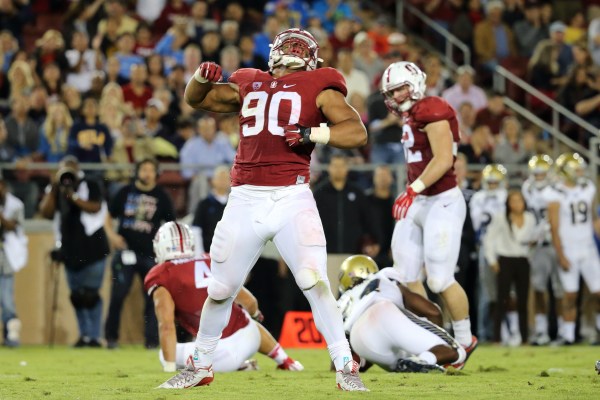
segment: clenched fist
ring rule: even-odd
[[[222,70],[221,66],[213,62],[202,62],[194,74],[194,78],[200,83],[215,82],[220,82],[222,79]]]

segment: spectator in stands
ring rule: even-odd
[[[155,43],[153,39],[153,33],[149,25],[145,22],[140,22],[135,32],[135,39],[136,41],[134,49],[134,53],[143,57],[146,58],[154,54]]]
[[[600,65],[600,6],[590,6],[588,21],[589,19],[589,24],[587,32],[588,43],[588,47],[591,55],[596,65]]]
[[[335,24],[341,19],[349,19],[353,17],[351,6],[340,0],[316,0],[312,6],[312,11],[321,18],[323,26],[328,33],[333,33]]]
[[[145,58],[148,74],[147,82],[151,86],[153,90],[157,90],[166,86],[166,78],[164,65],[162,57],[158,54],[155,53]]]
[[[136,14],[144,20],[146,24],[151,24],[155,22],[159,17],[167,2],[167,0],[138,0],[135,2],[136,6]]]
[[[220,64],[222,68],[222,76],[224,81],[227,81],[233,72],[237,71],[240,67],[240,53],[239,48],[233,45],[227,45],[221,50],[220,55]]]
[[[152,96],[153,92],[151,87],[145,83],[148,77],[146,64],[131,64],[130,83],[124,86],[123,87],[123,99],[125,103],[129,103],[137,115],[141,116],[148,101]]]
[[[584,14],[582,10],[577,10],[571,14],[571,16],[567,19],[568,23],[565,32],[565,36],[564,40],[566,44],[572,45],[582,40],[585,40],[587,31],[586,30],[586,22]]]
[[[534,1],[525,1],[524,8],[524,12],[525,18],[516,22],[513,27],[517,46],[519,51],[519,55],[527,58],[531,57],[537,44],[548,37],[548,32],[547,27],[542,24],[541,13],[541,3]]]
[[[15,151],[13,147],[9,144],[7,140],[8,136],[4,119],[0,115],[0,162],[10,162],[14,161]]]
[[[164,35],[173,25],[186,22],[187,17],[190,15],[191,11],[190,7],[184,0],[169,0],[162,10],[158,19],[154,22],[153,27],[154,30],[157,35]]]
[[[68,154],[75,156],[77,160],[83,163],[102,163],[107,161],[111,153],[113,144],[113,139],[106,125],[98,121],[98,102],[94,99],[88,98],[83,101],[82,110],[82,119],[74,124],[71,128],[69,136]],[[98,171],[94,173],[88,173],[88,176],[97,175]]]
[[[85,97],[92,97],[99,101],[104,87],[106,82],[105,83],[106,73],[102,70],[97,70],[92,73],[91,78],[91,86],[89,90],[83,93]]]
[[[68,141],[70,129],[73,125],[73,120],[66,105],[61,102],[55,102],[48,105],[48,115],[44,123],[40,129],[40,142],[38,151],[44,160],[48,162],[57,163],[66,155],[68,147]]]
[[[481,125],[483,124],[489,126],[492,134],[496,137],[500,134],[502,124],[504,119],[512,113],[506,108],[504,101],[504,94],[494,91],[490,93],[487,102],[487,106],[476,113],[475,125]]]
[[[85,32],[77,31],[73,33],[71,44],[72,48],[67,50],[65,54],[70,66],[66,78],[66,83],[75,87],[79,91],[83,93],[91,89],[91,85],[92,75],[95,70],[101,69],[102,65],[102,58],[101,53],[97,50],[92,50],[89,46],[89,38]]]
[[[157,137],[168,138],[170,134],[164,127],[161,121],[161,117],[165,114],[166,110],[163,102],[157,98],[152,98],[147,101],[144,113],[145,118],[141,121],[141,125],[144,135],[152,138]]]
[[[588,86],[587,84],[588,80],[588,73],[589,67],[578,65],[571,69],[567,76],[567,82],[558,90],[557,97],[557,101],[569,110],[575,113],[575,105],[582,99]]]
[[[545,40],[538,44],[531,59],[529,60],[527,77],[532,86],[533,86],[544,94],[552,99],[556,98],[556,91],[562,83],[566,81],[566,75],[561,75],[559,59],[559,49],[553,41]],[[530,102],[530,106],[536,111],[547,109],[546,105],[532,95]]]
[[[373,172],[373,187],[365,192],[367,203],[375,221],[375,226],[378,231],[377,236],[378,238],[379,252],[374,258],[378,265],[383,267],[392,265],[393,261],[391,255],[390,246],[395,225],[395,221],[390,212],[392,208],[396,196],[393,191],[394,179],[390,166],[386,165],[378,165]]]
[[[143,281],[147,273],[154,265],[154,255],[152,247],[152,240],[162,223],[175,220],[175,212],[171,198],[162,188],[156,185],[158,174],[158,164],[152,159],[145,159],[137,163],[133,183],[120,189],[110,202],[109,211],[105,219],[105,229],[112,248],[115,252],[111,265],[112,271],[111,299],[105,329],[105,335],[108,349],[115,349],[118,345],[120,320],[123,303],[130,289],[134,277],[137,273]],[[144,325],[145,347],[150,349],[158,346],[158,329],[151,299],[145,293]],[[118,219],[118,226],[116,233],[113,225],[113,219]]]
[[[177,119],[180,114],[180,109],[178,104],[174,100],[174,96],[172,92],[167,87],[163,87],[154,91],[154,98],[155,98],[161,101],[165,108],[165,110],[161,116],[160,121],[163,126],[168,133],[171,134],[175,131]]]
[[[118,42],[120,35],[118,32],[119,24],[117,18],[108,18],[106,22],[106,31],[102,32],[98,32],[92,41],[92,47],[94,50],[98,50],[107,57],[113,56],[118,50]]]
[[[194,42],[198,43],[203,36],[205,32],[218,30],[218,22],[208,16],[209,9],[208,2],[204,1],[195,1],[191,7],[191,16],[188,22],[188,31]]]
[[[550,39],[557,49],[558,51],[558,61],[559,67],[558,72],[558,76],[564,77],[574,60],[572,49],[571,45],[565,43],[564,39],[567,26],[562,21],[554,21],[549,27]]]
[[[442,96],[443,91],[447,89],[450,85],[450,74],[447,69],[443,66],[440,57],[436,54],[430,53],[425,56],[423,61],[424,71],[427,77],[426,82],[427,88],[425,92],[427,96]]]
[[[60,93],[64,82],[64,78],[61,73],[61,71],[56,63],[50,63],[45,65],[42,72],[41,81],[41,87],[47,95],[53,97],[57,97]]]
[[[100,122],[106,125],[110,132],[112,137],[115,138],[120,135],[121,125],[124,116],[128,115],[132,115],[135,113],[132,103],[125,103],[123,89],[117,84],[112,82],[105,85],[102,91],[99,103],[100,109],[99,114]]]
[[[100,10],[105,1],[106,0],[93,0],[91,1],[77,1],[71,2],[64,16],[63,24],[65,32],[65,37],[70,38],[75,31],[84,32],[90,37],[94,37],[99,23],[104,14]]]
[[[203,61],[208,61],[219,62],[219,52],[221,48],[221,39],[220,34],[216,31],[207,31],[202,37],[200,42],[203,59]]]
[[[175,151],[174,160],[177,161],[179,160],[179,154],[181,150],[187,141],[192,138],[196,136],[196,133],[193,119],[182,115],[178,117],[176,130],[174,135],[173,134],[168,137],[168,142],[174,146],[173,150]]]
[[[587,80],[587,87],[582,95],[583,99],[579,101],[575,104],[575,112],[595,127],[600,126],[600,66],[595,66],[589,69]],[[587,136],[584,141],[587,145]]]
[[[457,115],[461,134],[461,143],[469,143],[472,134],[475,126],[476,116],[477,114],[474,109],[472,104],[469,102],[463,102],[459,107]]]
[[[120,85],[124,85],[128,83],[128,79],[125,78],[120,75],[121,67],[121,63],[118,57],[112,56],[107,59],[105,68],[106,72],[106,79],[107,83],[114,83]]]
[[[239,25],[237,21],[229,20],[224,20],[221,24],[220,30],[222,41],[222,45],[225,46],[231,45],[236,46],[239,44],[240,33],[239,30]]]
[[[253,37],[250,35],[241,35],[239,44],[240,56],[240,66],[243,68],[255,68],[263,71],[268,69],[267,61],[255,52],[255,43]]]
[[[505,8],[502,14],[502,18],[505,23],[510,26],[514,26],[518,22],[525,18],[525,5],[529,3],[534,3],[539,0],[504,0]]]
[[[33,76],[33,72],[29,64],[25,61],[16,60],[12,63],[7,75],[10,86],[9,94],[9,98],[13,98],[19,96],[28,96],[33,88],[35,83]]]
[[[516,291],[520,333],[522,340],[527,341],[529,337],[528,332],[528,304],[530,273],[530,265],[528,259],[530,248],[530,243],[537,241],[535,216],[527,210],[525,200],[520,190],[516,189],[509,192],[506,201],[506,212],[500,212],[494,215],[488,228],[483,241],[485,256],[488,265],[496,275],[497,299],[494,320],[494,342],[500,342],[501,325],[506,316],[510,295],[511,286],[514,285]]]
[[[328,38],[331,45],[333,49],[336,54],[342,49],[352,49],[354,36],[352,30],[352,23],[350,19],[342,18],[336,21],[335,26],[333,31]]]
[[[30,107],[30,103],[28,98],[24,96],[13,96],[10,101],[11,107],[11,112],[5,121],[8,137],[8,142],[15,150],[16,157],[23,157],[30,156],[37,151],[39,144],[39,134],[38,127],[32,119],[28,115]]]
[[[468,144],[460,144],[458,151],[464,154],[467,160],[468,164],[488,164],[492,163],[492,156],[491,152],[493,141],[491,130],[487,125],[476,125],[472,133],[471,138]]]
[[[178,21],[178,23],[174,25],[167,32],[158,42],[155,48],[155,52],[163,57],[163,61],[166,72],[168,75],[173,67],[184,65],[184,48],[192,42],[186,31],[186,25],[185,21]]]
[[[378,90],[375,84],[375,78],[382,73],[385,68],[383,62],[374,49],[373,42],[366,32],[362,31],[355,35],[353,42],[353,59],[355,67],[359,70],[363,71],[367,76],[371,91]]]
[[[1,67],[2,72],[7,73],[11,65],[11,61],[12,61],[15,54],[19,48],[19,45],[17,41],[10,31],[6,30],[0,30],[0,52],[2,60],[1,61],[2,66]]]
[[[120,35],[117,44],[118,50],[115,54],[115,56],[119,61],[120,66],[119,73],[119,77],[128,81],[131,79],[132,65],[140,64],[144,64],[144,58],[132,52],[135,45],[135,39],[132,33],[127,33],[127,32]]]
[[[100,21],[98,25],[98,34],[105,34],[107,31],[108,20],[112,20],[115,21],[116,27],[116,34],[120,36],[125,33],[134,34],[138,24],[137,20],[127,15],[126,3],[119,0],[105,0],[104,7],[106,18]]]
[[[4,346],[11,347],[19,346],[21,323],[17,316],[14,293],[14,275],[27,264],[28,254],[28,240],[23,228],[24,216],[24,203],[9,192],[7,183],[0,174],[0,308],[2,315]]]
[[[354,66],[352,54],[352,50],[348,48],[344,48],[339,51],[337,55],[337,62],[336,69],[341,73],[345,80],[348,91],[346,98],[351,99],[355,94],[361,97],[363,104],[371,92],[370,83],[367,76],[364,72],[357,69]]]
[[[254,37],[255,43],[255,52],[264,59],[267,60],[269,59],[270,45],[273,41],[275,37],[279,32],[288,28],[288,26],[281,26],[278,20],[274,15],[271,15],[266,17],[262,33],[257,33]],[[323,43],[319,42],[322,47]],[[320,54],[320,55],[322,59],[322,55]]]
[[[40,211],[43,217],[49,219],[57,218],[59,234],[56,239],[61,243],[57,261],[64,263],[67,280],[71,292],[70,299],[75,309],[80,337],[74,347],[102,347],[99,341],[102,315],[102,301],[99,290],[102,284],[109,249],[104,228],[106,209],[101,188],[96,181],[83,178],[77,160],[72,156],[66,156],[59,165],[59,170],[48,186],[40,204]]]
[[[227,4],[223,13],[223,20],[229,20],[237,22],[238,26],[239,33],[243,36],[244,35],[251,35],[261,29],[256,23],[255,17],[254,19],[251,10],[248,14],[244,8],[250,6],[245,3],[243,7],[241,1],[232,1]]]
[[[338,254],[342,253],[357,254],[367,250],[366,255],[374,257],[379,253],[379,244],[378,230],[373,219],[362,190],[352,182],[348,181],[348,159],[342,154],[333,154],[329,162],[328,171],[328,178],[317,184],[314,189],[315,200],[322,220],[326,240],[328,253]]]
[[[0,26],[9,31],[21,44],[23,40],[22,34],[23,28],[26,24],[34,20],[34,16],[32,10],[30,2],[22,0],[8,0],[0,2]]]
[[[462,6],[462,0],[452,0],[448,1],[438,0],[433,0],[424,3],[424,10],[427,16],[428,16],[439,26],[447,30],[450,30],[451,24],[456,18]],[[433,36],[436,47],[438,51],[443,51],[445,48],[445,37],[434,31],[428,29],[430,36]]]
[[[505,165],[526,163],[533,154],[531,154],[525,150],[522,135],[522,125],[516,117],[508,116],[503,119],[499,142],[494,148],[493,159],[494,163],[500,163]]]
[[[62,88],[62,99],[68,107],[70,115],[75,122],[81,118],[81,106],[82,102],[81,93],[74,87],[70,85],[65,84]]]
[[[38,85],[33,88],[31,93],[29,97],[29,106],[28,115],[33,121],[38,129],[43,124],[45,120],[47,115],[47,111],[46,109],[48,101],[48,94],[45,88],[41,85]],[[58,94],[54,94],[51,99],[54,101],[58,99]]]
[[[220,220],[227,202],[230,189],[230,167],[225,165],[221,165],[214,168],[214,173],[210,181],[211,186],[209,194],[198,202],[195,208],[192,226],[195,235],[196,249],[196,254],[201,254],[209,251],[216,225]]]
[[[517,55],[517,50],[514,35],[511,27],[502,22],[502,14],[504,10],[504,3],[500,0],[489,0],[486,5],[486,19],[478,23],[474,29],[474,45],[477,62],[486,72],[493,73],[496,67],[504,60]]]
[[[186,167],[181,171],[181,175],[186,179],[190,179],[199,172],[208,177],[212,177],[213,171],[216,166],[223,164],[231,164],[235,156],[235,152],[226,136],[217,130],[216,121],[212,116],[204,116],[197,121],[197,129],[199,136],[192,137],[187,140],[181,149],[180,154],[180,163],[183,165],[194,165],[198,167],[192,168]]]
[[[375,164],[396,164],[405,162],[404,151],[401,141],[403,133],[401,119],[395,115],[389,112],[385,104],[383,95],[378,89],[370,95],[367,100],[368,122],[367,124],[371,145],[370,161]]]
[[[474,80],[475,70],[468,65],[463,65],[456,70],[456,83],[442,92],[442,96],[456,111],[463,102],[470,102],[476,111],[485,108],[487,105],[487,96],[482,88],[474,84]]]
[[[36,41],[36,46],[33,57],[35,60],[35,71],[40,78],[43,74],[43,69],[47,64],[56,63],[59,67],[61,71],[68,71],[69,67],[69,64],[65,56],[65,45],[63,37],[61,33],[55,29],[51,29],[46,31],[42,37]]]
[[[199,46],[193,43],[189,43],[185,48],[183,54],[183,61],[182,65],[184,66],[184,78],[187,82],[192,77],[195,71],[202,60],[202,54]]]

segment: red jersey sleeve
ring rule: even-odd
[[[164,275],[165,267],[165,263],[162,263],[155,266],[149,271],[144,280],[144,288],[147,294],[151,297],[154,290],[159,287],[164,285],[165,278]]]
[[[340,91],[345,97],[347,94],[347,89],[344,77],[335,69],[328,67],[324,67],[326,68],[321,68],[314,71],[317,76],[313,83],[314,84],[321,87],[318,92],[328,89],[332,89]]]
[[[412,115],[413,119],[417,125],[427,125],[427,124],[443,120],[451,120],[455,115],[455,111],[445,100],[439,97],[433,96],[431,97],[426,97],[415,104],[410,112]]]
[[[233,83],[239,86],[243,84],[257,80],[264,79],[264,75],[269,73],[256,69],[250,68],[241,68],[234,72],[229,78],[228,82]]]

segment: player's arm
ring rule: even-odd
[[[420,180],[423,183],[424,187],[421,191],[438,181],[453,165],[453,139],[451,129],[447,120],[440,120],[426,125],[424,129],[427,135],[432,151],[433,157],[416,181]]]
[[[243,286],[234,300],[234,302],[241,306],[251,315],[253,319],[260,321],[264,319],[260,310],[258,306],[258,302],[254,295],[250,291]]]
[[[222,78],[221,67],[217,64],[210,62],[203,62],[188,83],[185,90],[184,97],[186,103],[195,109],[221,113],[229,113],[239,111],[240,105],[239,89],[237,85],[230,83],[218,83]]]
[[[329,127],[323,128],[313,128],[313,130],[324,129],[329,129],[329,135],[328,141],[324,143],[338,148],[356,148],[365,145],[368,139],[366,129],[357,112],[353,107],[348,104],[344,96],[340,91],[333,89],[326,89],[317,96],[316,102],[318,107],[330,123]],[[318,140],[313,140],[313,133],[311,133],[311,141],[318,142]]]
[[[562,242],[559,233],[559,220],[560,202],[550,202],[548,205],[548,219],[550,226],[551,230],[552,242],[555,249],[560,266],[565,270],[568,270],[570,266],[568,259],[564,255]]]
[[[441,310],[437,305],[426,298],[414,292],[399,283],[397,285],[402,294],[405,308],[418,316],[426,318],[437,325],[442,326],[443,322]]]
[[[163,287],[158,287],[153,291],[152,295],[156,317],[158,322],[160,343],[161,349],[163,353],[165,364],[164,368],[166,372],[171,372],[175,371],[176,353],[176,346],[177,342],[175,324],[175,304],[168,290]]]

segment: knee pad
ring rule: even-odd
[[[100,301],[100,297],[97,289],[87,288],[83,288],[75,290],[71,293],[70,298],[72,303],[75,308],[93,308]]]
[[[321,280],[321,276],[318,270],[309,268],[303,267],[296,272],[295,277],[296,282],[299,288],[303,291],[309,290],[313,288]]]
[[[439,293],[443,292],[455,282],[454,275],[446,278],[442,278],[433,276],[427,278],[427,284],[430,290],[434,293]]]
[[[211,278],[207,289],[209,297],[218,302],[221,302],[235,295],[237,288],[230,285],[225,284],[217,280],[213,277]]]

